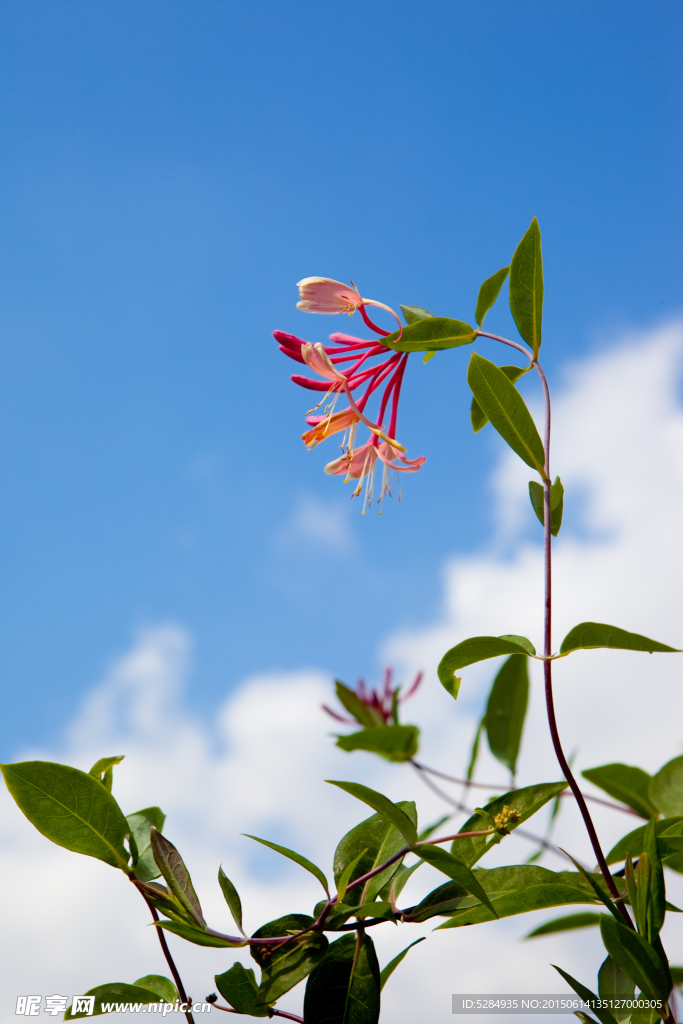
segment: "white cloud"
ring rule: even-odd
[[[324,784],[323,778],[359,779],[396,799],[417,798],[424,822],[441,814],[441,804],[406,767],[386,766],[367,755],[346,755],[334,748],[320,703],[329,698],[330,678],[316,671],[247,678],[206,724],[193,717],[184,702],[183,683],[189,667],[190,639],[179,625],[149,628],[92,691],[59,748],[21,754],[68,762],[85,769],[103,754],[126,753],[126,760],[116,768],[115,792],[126,812],[158,802],[169,815],[165,834],[178,845],[191,869],[209,920],[223,930],[232,927],[215,880],[220,861],[242,894],[248,928],[283,912],[309,909],[318,896],[313,878],[239,835],[247,831],[293,846],[328,869],[337,839],[364,814],[352,799]],[[683,542],[678,513],[683,495],[683,415],[678,390],[683,331],[676,325],[626,342],[568,370],[554,412],[555,466],[567,489],[567,520],[556,546],[555,644],[572,624],[585,619],[612,622],[676,645],[682,639],[680,621]],[[13,1019],[16,993],[72,994],[108,980],[129,980],[150,972],[166,973],[141,900],[124,878],[109,867],[50,845],[23,819],[3,790],[0,855],[5,915],[0,972],[2,1021]],[[515,530],[502,528],[489,551],[456,560],[446,567],[444,612],[440,623],[387,638],[385,653],[407,673],[424,666],[429,676],[406,715],[423,726],[425,761],[457,774],[462,771],[491,671],[486,665],[466,671],[457,705],[439,687],[433,671],[444,649],[471,634],[517,632],[540,641],[541,562],[526,490],[527,469],[505,454],[492,482],[498,508],[513,507]],[[585,652],[560,662],[556,668],[558,715],[567,750],[578,747],[578,768],[618,759],[653,769],[683,750],[679,695],[683,665],[676,656]],[[588,932],[525,944],[517,941],[537,918],[533,916],[435,935],[412,951],[386,989],[384,1020],[397,1024],[450,1020],[451,991],[563,991],[549,964],[555,961],[590,984],[601,954],[598,936]],[[535,679],[519,783],[559,777],[547,736],[539,685]],[[197,999],[213,989],[213,974],[229,967],[235,956],[171,940],[189,989]],[[373,931],[383,963],[422,931],[386,925]],[[569,802],[560,819],[559,841],[591,860],[577,817]],[[607,846],[631,825],[615,812],[603,812],[599,824]],[[495,852],[501,864],[528,856],[529,846],[512,837]],[[683,960],[681,927],[666,923],[674,961]],[[503,769],[484,754],[481,773],[505,786]],[[411,891],[418,897],[431,879],[417,875]],[[300,996],[292,993],[282,1004],[296,1010]]]
[[[278,537],[280,545],[286,547],[303,543],[334,553],[346,553],[355,546],[350,522],[349,509],[339,501],[322,501],[314,496],[308,494],[300,499],[291,517],[281,530]]]

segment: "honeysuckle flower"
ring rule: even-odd
[[[358,495],[366,483],[363,512],[374,497],[374,474],[378,459],[382,463],[383,475],[379,500],[389,493],[391,472],[416,472],[425,463],[425,457],[413,460],[405,457],[405,449],[396,437],[398,402],[409,353],[394,350],[376,340],[365,340],[341,333],[330,335],[331,345],[311,343],[285,332],[275,331],[274,336],[284,354],[311,370],[315,377],[294,374],[291,379],[302,388],[325,393],[322,400],[307,416],[308,430],[301,436],[307,447],[312,448],[329,436],[343,432],[342,455],[325,466],[325,473],[359,481],[351,497]],[[393,312],[384,304],[362,298],[357,289],[326,278],[307,278],[299,283],[301,298],[298,307],[309,312],[334,313],[361,311],[366,323],[379,335],[386,337],[388,332],[374,325],[363,309],[366,304],[375,305]],[[369,400],[381,387],[381,396],[376,416],[369,418],[366,410]],[[357,428],[361,424],[367,427],[372,437],[365,443],[356,447]],[[349,405],[337,412],[335,406],[342,393]],[[321,406],[325,407],[322,415],[310,415]]]
[[[308,448],[313,447],[331,435],[342,431],[353,430],[360,420],[350,407],[326,416],[308,416],[306,422],[313,428],[301,435],[302,439]]]
[[[399,705],[403,703],[415,693],[423,678],[423,672],[419,672],[412,684],[405,694],[400,695],[400,687],[392,687],[392,681],[393,669],[387,666],[384,675],[383,686],[378,690],[368,688],[363,679],[359,679],[354,693],[363,704],[372,711],[378,725],[387,724],[393,716],[394,706],[394,700]],[[338,721],[350,724],[364,724],[353,718],[346,718],[324,704],[323,709]]]
[[[349,313],[351,316],[356,310],[360,310],[362,316],[368,322],[364,309],[367,304],[389,311],[399,324],[399,338],[402,333],[402,323],[392,308],[375,300],[362,298],[352,282],[350,286],[332,279],[321,277],[308,277],[297,283],[300,294],[300,300],[296,307],[308,313],[329,314]]]

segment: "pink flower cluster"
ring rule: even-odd
[[[387,724],[393,714],[394,698],[399,689],[392,686],[392,680],[393,670],[388,666],[384,673],[384,680],[382,688],[378,690],[368,688],[363,679],[359,679],[357,686],[354,692],[361,702],[376,713],[378,717],[378,724]],[[405,694],[397,698],[397,704],[401,704],[415,693],[423,678],[423,672],[419,672],[412,684]],[[355,719],[346,718],[324,704],[323,709],[338,721],[349,724],[364,724]]]
[[[412,460],[404,458],[405,449],[396,439],[398,405],[408,354],[392,350],[375,340],[365,340],[341,333],[331,334],[331,345],[312,344],[285,332],[275,331],[274,336],[285,355],[308,367],[317,377],[294,374],[291,379],[302,388],[326,393],[315,409],[327,403],[321,416],[311,410],[306,419],[310,429],[301,436],[309,449],[333,434],[342,433],[341,456],[326,465],[325,472],[359,482],[351,497],[361,493],[365,481],[366,487],[363,511],[373,501],[375,468],[378,461],[383,464],[383,477],[379,500],[391,493],[389,471],[416,472],[424,464],[425,456]],[[390,311],[402,328],[396,314],[384,304],[362,298],[356,289],[326,278],[309,278],[299,283],[301,299],[297,306],[307,312],[336,313],[360,311],[367,325],[378,334],[386,337],[389,333],[374,325],[365,312],[365,305],[374,305]],[[376,416],[371,420],[365,413],[370,398],[381,388],[381,398]],[[370,430],[370,440],[359,446],[355,443],[359,422]],[[335,412],[337,400],[343,393],[349,405]],[[388,414],[388,426],[383,424]]]

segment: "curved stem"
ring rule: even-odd
[[[540,363],[534,358],[532,364],[538,372],[543,390],[545,411],[544,448],[545,457],[544,501],[544,657],[549,660],[552,652],[551,639],[552,615],[552,559],[550,453],[551,421],[551,407],[549,389],[546,377]],[[560,740],[555,713],[552,683],[552,662],[544,659],[544,684],[548,722],[554,750],[561,769],[575,797],[593,848],[599,867],[612,898],[618,899],[619,893],[604,856],[587,804],[567,761]],[[620,901],[617,906],[629,928],[634,927],[627,909]]]
[[[167,943],[163,929],[155,927],[163,953],[175,983],[180,998],[180,1002],[191,1006],[191,1002],[187,996],[181,979],[169,949]],[[149,897],[138,887],[150,910],[154,921],[159,921],[159,916]],[[194,1024],[194,1020],[191,1009],[186,1009],[185,1014],[188,1024]],[[135,884],[137,880],[131,876],[131,881]]]
[[[514,348],[522,353],[532,364],[535,362],[533,353],[531,352],[522,345],[504,337],[495,335],[478,329],[475,333],[475,337],[479,336],[489,338]]]
[[[491,792],[499,792],[503,787],[499,784],[486,784],[454,777],[412,760],[411,763],[417,768],[422,771],[458,785],[481,789]],[[584,799],[597,803],[603,806],[629,814],[633,816],[642,817],[638,813],[628,806],[608,801],[590,794],[583,793]],[[572,791],[565,791],[559,794],[560,797],[567,796],[574,797]]]

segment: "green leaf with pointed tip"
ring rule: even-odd
[[[599,925],[602,914],[591,912],[581,912],[552,919],[539,926],[523,937],[527,939],[534,937],[538,937],[559,932],[584,928]]]
[[[504,267],[485,280],[479,290],[475,316],[476,323],[481,327],[487,313],[494,304],[507,277],[511,267]]]
[[[469,764],[467,769],[466,778],[468,782],[472,780],[477,760],[481,735],[486,723],[485,716],[479,722],[472,745]]]
[[[200,904],[192,883],[189,873],[178,851],[172,843],[168,840],[157,830],[153,828],[151,832],[151,843],[154,859],[175,898],[202,929],[206,927]]]
[[[509,290],[511,311],[520,334],[524,340],[532,349],[535,357],[540,349],[542,337],[542,315],[544,288],[540,228],[535,216],[514,253],[510,266],[510,277]]]
[[[468,893],[473,896],[489,910],[492,916],[497,918],[497,913],[481,884],[472,871],[458,859],[444,850],[436,846],[427,845],[418,847],[414,851],[418,856],[453,880]]]
[[[601,901],[617,921],[622,921],[621,914],[613,901],[610,893],[606,891],[601,880],[601,884],[579,864],[571,855],[567,854],[575,865],[579,874],[586,884],[589,890],[592,889],[597,899]]]
[[[247,940],[241,938],[239,939],[221,934],[210,929],[203,929],[175,919],[173,920],[161,920],[154,923],[154,927],[159,927],[197,945],[215,948],[239,948],[247,945]]]
[[[483,809],[483,813],[475,812],[461,828],[461,833],[488,828],[492,817],[502,812],[503,806],[519,811],[520,821],[509,825],[511,832],[566,788],[567,782],[560,782],[539,784],[511,791],[490,801]],[[490,836],[465,838],[453,841],[451,853],[470,867],[475,863],[493,846],[501,842],[502,836],[495,834]]]
[[[475,398],[473,398],[470,413],[472,426],[475,433],[479,432],[489,421],[488,417],[483,411]],[[499,366],[499,368],[508,378],[513,384],[527,372],[529,368],[522,368],[510,365]]]
[[[492,900],[498,919],[514,916],[537,910],[589,902],[584,892],[561,883],[545,885],[531,885],[520,891],[506,893]],[[470,908],[465,908],[449,916],[449,920],[438,926],[436,930],[456,928],[492,920],[491,912],[480,903]]]
[[[598,973],[598,994],[602,1000],[623,1000],[630,1001],[634,999],[635,993],[635,987],[633,983],[609,955],[602,964]],[[618,1024],[630,1020],[631,1010],[613,1009],[613,1015]]]
[[[671,856],[683,853],[683,817],[675,816],[656,821],[655,828],[660,854],[664,860]],[[641,855],[645,848],[645,826],[641,826],[620,839],[608,854],[606,860],[609,865],[625,860],[628,855],[634,860]]]
[[[563,515],[563,504],[564,488],[558,475],[550,488],[551,522],[551,535],[558,536],[561,527]],[[532,506],[541,524],[544,525],[545,518],[544,503],[544,487],[536,481],[529,481],[529,493]]]
[[[423,360],[423,364],[425,364],[431,360],[437,353],[437,350],[427,350],[424,354]]]
[[[421,859],[409,867],[401,862],[396,871],[382,888],[378,894],[381,900],[388,900],[393,899],[395,902],[399,897],[410,877],[424,863]]]
[[[462,668],[478,662],[503,655],[535,653],[535,649],[526,638],[518,637],[512,639],[508,636],[495,637],[491,636],[481,636],[467,639],[450,649],[443,657],[438,667],[438,676],[441,683],[448,692],[457,684],[458,688],[460,681],[456,674]]]
[[[130,832],[129,826],[116,800],[102,784],[90,775],[72,767],[49,762],[29,761],[0,765],[8,789],[20,809],[37,830],[56,844],[75,852],[94,857],[123,870],[128,871],[128,855],[124,846],[124,839]]]
[[[338,902],[343,902],[348,884],[351,879],[352,873],[362,858],[368,853],[368,849],[364,848],[356,857],[345,866],[341,874],[337,883],[337,892]]]
[[[669,993],[669,980],[661,960],[649,942],[636,932],[610,917],[604,916],[600,923],[603,942],[609,954],[621,969],[638,987],[644,995],[666,999]]]
[[[234,921],[241,933],[243,931],[242,912],[241,900],[237,891],[233,884],[224,872],[221,865],[218,875],[219,884]]]
[[[382,344],[397,351],[408,352],[444,350],[472,343],[475,336],[475,329],[468,324],[458,320],[441,317],[432,317],[416,321],[402,330],[401,340],[398,342],[398,331],[376,340]]]
[[[251,955],[261,968],[262,974],[258,995],[258,1002],[262,1004],[272,1004],[311,973],[317,963],[321,961],[328,947],[328,941],[325,936],[317,932],[308,932],[291,942],[276,947],[250,946]],[[313,919],[307,915],[289,914],[268,923],[254,933],[254,938],[270,938],[300,932],[313,924]]]
[[[659,934],[664,922],[666,907],[665,887],[661,856],[659,851],[655,828],[656,819],[654,816],[645,827],[644,840],[644,856],[648,857],[650,867],[646,905],[647,923],[647,939],[654,944],[655,936]]]
[[[72,1013],[72,1006],[68,1007],[64,1015],[64,1020],[81,1019],[87,1017],[103,1014],[102,1003],[108,1003],[112,1002],[145,1005],[159,1002],[159,996],[154,992],[140,986],[117,982],[96,986],[83,995],[95,996],[95,1002],[93,1012],[87,1012]]]
[[[433,314],[422,307],[414,306],[407,306],[401,305],[400,307],[406,320],[407,324],[411,325],[420,321],[433,318]]]
[[[613,763],[599,767],[583,770],[582,776],[600,788],[615,799],[620,801],[630,807],[643,817],[649,820],[657,811],[648,798],[648,788],[652,780],[651,776],[640,768],[619,763]]]
[[[426,937],[423,936],[410,944],[395,957],[384,967],[380,973],[380,992],[390,977],[405,957],[410,949],[414,946],[425,940]]]
[[[347,935],[331,944],[323,960],[315,967],[308,980],[304,1000],[304,1018],[307,1024],[378,1024],[380,1009],[380,973],[374,946],[370,937],[366,934],[363,938],[358,949],[356,935]]]
[[[485,719],[489,746],[492,754],[514,774],[521,741],[528,700],[529,681],[526,655],[513,654],[503,664],[494,680],[488,701]]]
[[[649,799],[661,812],[667,816],[683,815],[683,755],[670,761],[661,768],[652,779],[648,791]]]
[[[567,982],[570,986],[585,1002],[589,1002],[593,1007],[593,1011],[598,1020],[603,1024],[617,1024],[616,1020],[608,1010],[600,1008],[595,1008],[595,1004],[599,1003],[598,996],[556,965],[552,965]]]
[[[148,975],[134,981],[134,985],[142,988],[156,994],[159,998],[172,1003],[180,997],[177,989],[173,982],[164,976],[156,975]]]
[[[362,725],[370,728],[384,725],[384,719],[380,713],[363,702],[354,691],[337,680],[336,685],[337,697],[346,710]]]
[[[522,397],[503,371],[495,364],[474,352],[471,357],[467,373],[467,380],[478,404],[493,426],[517,455],[528,465],[543,476],[545,459],[542,441],[532,417]]]
[[[137,862],[132,865],[136,877],[144,882],[150,881],[158,877],[161,873],[154,859],[151,843],[151,828],[162,831],[166,817],[159,807],[149,807],[126,816],[137,851]]]
[[[565,637],[560,648],[560,655],[565,655],[577,650],[586,649],[605,648],[649,652],[669,652],[680,653],[679,650],[657,642],[639,634],[629,632],[617,627],[602,623],[588,622],[583,622],[574,627]]]
[[[113,780],[113,767],[118,764],[124,759],[124,755],[108,757],[98,760],[88,773],[102,783],[111,793]]]
[[[339,886],[343,872],[351,862],[356,860],[361,850],[366,852],[353,869],[348,883],[374,870],[401,850],[405,845],[405,837],[383,814],[377,813],[366,819],[349,831],[339,842],[334,855],[334,868],[335,884]],[[364,883],[347,890],[344,899],[347,906],[356,907],[373,900],[394,878],[402,863],[398,861]],[[414,802],[400,802],[396,806],[416,828],[417,816]]]
[[[416,726],[408,725],[386,725],[367,729],[337,738],[336,746],[346,751],[363,750],[375,753],[387,760],[393,762],[401,762],[408,761],[418,753],[419,745],[419,730]]]
[[[327,880],[325,875],[319,867],[311,862],[303,856],[287,848],[249,834],[244,834],[245,836],[254,840],[270,848],[298,864],[311,873],[321,884],[329,898],[329,889]]]
[[[235,962],[229,970],[220,975],[215,975],[215,983],[220,993],[233,1008],[241,1013],[259,1017],[269,1016],[269,1008],[262,1004],[258,1007],[258,987],[253,969],[247,969],[239,962]]]
[[[324,780],[330,784],[334,785],[367,804],[393,824],[404,837],[409,844],[417,841],[417,830],[415,825],[399,807],[385,796],[369,788],[358,783],[330,780]]]

